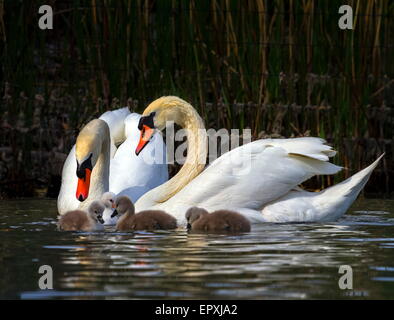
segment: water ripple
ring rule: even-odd
[[[360,298],[394,298],[394,201],[359,201],[351,212],[335,223],[267,224],[253,226],[252,232],[240,235],[200,234],[190,234],[184,230],[157,232],[116,232],[113,227],[106,227],[104,232],[57,232],[56,227],[56,202],[48,200],[5,201],[0,209],[0,271],[3,276],[0,282],[0,298],[42,299],[96,299],[100,298],[119,299],[257,299]],[[338,288],[338,269],[340,265],[350,265],[353,269],[355,290],[346,293]],[[38,267],[43,264],[52,266],[54,273],[54,290],[38,290]]]

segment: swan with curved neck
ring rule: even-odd
[[[91,121],[82,129],[77,138],[76,144],[75,155],[77,163],[77,169],[76,173],[78,177],[78,183],[76,193],[76,197],[81,203],[80,208],[88,207],[91,202],[100,198],[102,194],[103,194],[109,190],[110,148],[110,137],[109,128],[106,122],[100,119],[96,119]]]
[[[188,150],[186,159],[184,164],[178,173],[170,180],[144,195],[140,199],[137,203],[146,207],[152,206],[158,203],[163,203],[172,197],[199,174],[205,167],[207,152],[207,136],[203,121],[194,108],[187,102],[177,97],[168,96],[160,98],[151,103],[144,111],[139,123],[139,128],[141,131],[141,137],[135,153],[138,155],[150,141],[150,137],[154,134],[155,129],[162,130],[166,127],[167,121],[172,121],[186,130],[186,134],[188,145]]]
[[[207,138],[203,121],[196,111],[189,103],[175,96],[158,98],[146,108],[139,122],[140,140],[135,153],[140,154],[149,142],[152,135],[156,129],[162,130],[168,121],[173,121],[187,130],[188,147],[186,163],[174,177],[162,185],[146,193],[134,204],[137,211],[152,209],[164,210],[177,218],[179,225],[186,225],[185,213],[190,207],[197,206],[210,211],[225,209],[239,212],[248,218],[252,223],[261,222],[321,221],[339,218],[348,209],[368,180],[373,170],[378,164],[382,156],[368,167],[341,183],[319,192],[305,192],[297,186],[315,175],[332,175],[343,169],[329,162],[329,158],[337,154],[323,139],[310,137],[286,139],[267,139],[257,140],[231,150],[214,161],[203,172],[207,151]],[[239,159],[248,165],[248,170],[241,174],[234,171],[235,164],[230,159]]]

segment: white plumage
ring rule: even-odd
[[[227,152],[216,160],[194,179],[175,195],[164,203],[144,203],[144,196],[136,204],[137,211],[153,206],[169,212],[175,216],[180,224],[185,224],[184,213],[191,206],[203,207],[209,211],[223,209],[245,208],[258,210],[268,203],[286,194],[299,184],[315,175],[335,174],[342,168],[328,162],[328,156],[332,156],[336,153],[320,138],[307,138],[258,140]],[[152,190],[152,194],[156,191]]]
[[[139,114],[132,113],[126,108],[105,112],[99,119],[104,120],[109,126],[111,144],[110,149],[111,157],[109,165],[109,177],[102,176],[102,179],[109,179],[109,190],[103,190],[113,192],[116,194],[126,195],[135,202],[142,195],[151,189],[163,183],[168,180],[168,173],[165,152],[158,152],[158,150],[165,150],[165,144],[159,132],[155,134],[150,144],[146,149],[151,156],[155,156],[153,164],[145,161],[143,159],[136,156],[134,151],[140,135],[138,128]],[[74,144],[64,164],[62,174],[62,183],[58,199],[58,208],[59,214],[63,214],[68,211],[80,208],[83,205],[77,200],[75,195],[77,183],[76,171],[77,167]],[[102,194],[89,194],[89,201],[101,199]],[[119,145],[118,149],[115,145]]]
[[[337,219],[346,212],[368,180],[373,170],[378,164],[382,156],[368,167],[341,183],[320,192],[307,192],[299,188],[300,184],[315,175],[332,175],[343,169],[329,162],[329,158],[334,156],[336,152],[323,139],[311,137],[289,139],[270,139],[258,140],[234,149],[224,154],[191,180],[185,179],[185,174],[194,173],[191,169],[174,177],[165,184],[150,191],[140,198],[135,205],[137,211],[152,209],[164,210],[176,217],[179,225],[186,225],[185,213],[190,207],[197,206],[205,209],[209,212],[222,209],[238,211],[249,219],[252,223],[267,222],[293,222],[326,221]],[[191,105],[178,97],[171,96],[160,98],[151,103],[144,112],[144,115],[155,112],[155,124],[162,128],[167,118],[177,119],[179,125],[186,126],[189,131],[195,131],[190,137],[200,137],[200,143],[192,140],[188,150],[188,158],[195,159],[206,150],[203,138],[195,133],[197,128],[201,129],[202,120]],[[178,181],[187,181],[182,188],[178,188]],[[170,191],[176,186],[179,190],[174,195]],[[164,201],[159,200],[165,198],[170,193],[171,197]]]

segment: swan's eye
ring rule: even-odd
[[[113,200],[112,199],[108,200],[112,203],[113,203]]]

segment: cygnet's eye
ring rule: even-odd
[[[97,214],[98,213],[97,210],[93,211]]]

